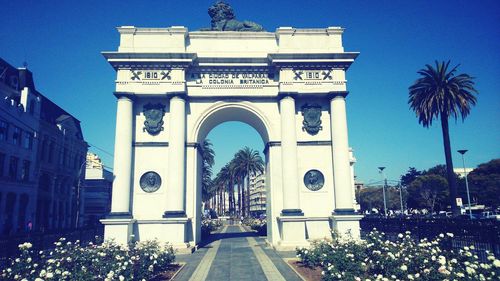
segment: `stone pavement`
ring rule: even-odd
[[[257,236],[255,232],[248,232],[242,227],[238,225],[224,226],[220,233],[212,234],[204,246],[203,243],[195,253],[186,255],[178,255],[176,260],[180,262],[186,262],[186,265],[174,280],[177,281],[199,281],[204,280],[211,281],[240,280],[257,281],[261,280],[292,281],[301,281],[300,277],[286,264],[283,258],[295,256],[293,252],[279,253],[267,246],[263,238]]]

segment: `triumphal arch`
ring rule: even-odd
[[[112,206],[110,215],[101,222],[105,225],[105,238],[112,238],[121,243],[133,240],[157,239],[173,243],[178,249],[195,245],[200,241],[201,199],[201,143],[212,128],[225,121],[242,121],[254,127],[265,143],[267,198],[268,241],[275,247],[284,248],[305,245],[312,239],[329,236],[331,228],[359,236],[359,216],[354,211],[346,113],[346,72],[357,56],[357,52],[345,52],[342,43],[343,28],[337,27],[306,29],[280,27],[275,32],[255,31],[190,31],[181,25],[165,28],[139,28],[131,26],[118,27],[120,35],[120,45],[117,51],[102,53],[117,73],[116,84],[117,112]]]

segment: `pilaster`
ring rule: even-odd
[[[185,172],[186,128],[185,101],[183,97],[177,94],[170,99],[170,114],[169,151],[169,166],[167,183],[166,202],[166,210],[164,214],[164,218],[175,218],[186,217],[185,206]]]

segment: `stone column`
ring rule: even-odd
[[[169,136],[169,163],[167,183],[166,200],[166,210],[163,217],[186,217],[185,206],[185,152],[186,148],[185,139],[186,129],[185,100],[179,96],[173,96],[170,101],[170,108],[169,125],[170,129]]]
[[[295,101],[293,97],[289,96],[285,96],[280,101],[281,129],[282,172],[283,196],[283,205],[282,216],[301,216],[303,214],[300,208],[298,179],[297,156],[297,148],[295,114]]]
[[[335,192],[335,214],[353,214],[354,212],[352,197],[351,174],[349,153],[347,124],[346,115],[345,97],[342,95],[338,95],[331,99],[330,105],[331,107],[331,125],[333,153],[334,186]]]
[[[122,95],[118,95],[115,139],[114,162],[114,177],[112,192],[111,217],[131,218],[130,209],[131,178],[132,158],[133,115],[133,102],[130,96]]]
[[[124,245],[131,241],[132,237],[133,225],[135,221],[132,217],[130,206],[130,201],[132,189],[132,152],[133,130],[134,115],[133,114],[133,102],[131,94],[123,94],[115,93],[118,99],[117,104],[117,111],[115,140],[114,165],[114,179],[112,189],[111,213],[105,218],[100,221],[105,225],[104,232],[104,237],[106,240],[113,239],[116,243]]]
[[[351,183],[351,172],[349,152],[348,141],[348,136],[345,101],[345,95],[340,94],[333,97],[330,103],[331,109],[331,123],[334,181],[335,209],[331,218],[333,227],[341,234],[348,234],[357,239],[360,235],[359,221],[363,216],[357,215],[354,210],[353,193],[353,189]]]

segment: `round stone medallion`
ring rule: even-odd
[[[143,174],[140,179],[140,187],[146,192],[151,193],[157,191],[161,185],[161,178],[158,173],[151,171],[150,171]]]
[[[321,189],[323,187],[324,183],[324,177],[323,175],[320,171],[313,169],[307,172],[304,176],[304,183],[307,188],[312,191],[316,191]]]

